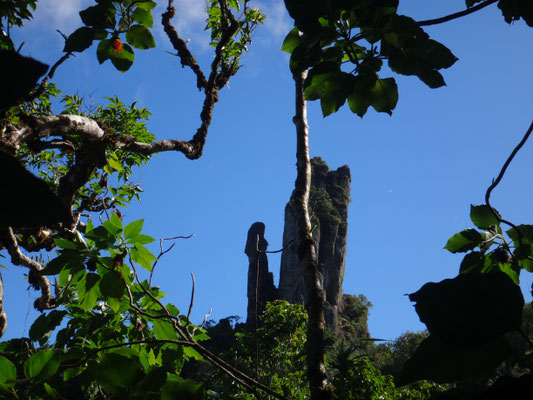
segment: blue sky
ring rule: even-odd
[[[324,120],[318,103],[309,104],[311,156],[320,156],[333,168],[348,164],[352,173],[352,183],[344,293],[365,295],[373,304],[368,325],[372,336],[391,340],[406,331],[424,329],[406,295],[426,283],[456,276],[461,258],[442,249],[452,234],[471,226],[468,215],[470,204],[481,204],[488,185],[531,122],[533,112],[533,31],[522,21],[508,26],[495,5],[474,14],[439,26],[426,27],[426,32],[452,50],[460,60],[443,74],[448,86],[432,91],[415,77],[395,76],[401,96],[392,117],[371,110],[362,120],[345,108]],[[292,25],[281,0],[255,1],[269,16],[264,27],[258,29],[243,68],[221,93],[202,159],[190,162],[181,154],[163,153],[153,158],[148,167],[137,170],[133,178],[145,191],[141,201],[124,211],[126,222],[144,218],[144,232],[156,238],[196,233],[195,238],[178,241],[173,251],[158,264],[154,278],[173,304],[185,312],[189,304],[191,271],[197,279],[193,318],[198,324],[212,307],[212,320],[235,314],[245,318],[247,261],[244,251],[247,230],[254,221],[264,221],[271,251],[281,248],[284,208],[292,191],[295,177],[295,131],[292,123],[294,96],[287,55],[280,51],[282,40]],[[154,114],[147,127],[159,138],[190,139],[198,127],[201,101],[192,71],[181,68],[177,59],[164,51],[172,49],[158,24],[163,7],[159,5],[154,14],[157,49],[137,51],[134,66],[125,74],[116,71],[109,62],[99,66],[94,46],[58,68],[55,83],[66,93],[77,93],[90,103],[105,103],[102,97],[117,95],[126,104],[136,101]],[[25,42],[22,53],[52,65],[62,54],[63,40],[56,30],[69,34],[82,25],[77,12],[91,4],[88,0],[40,0],[34,20],[15,36],[16,42]],[[530,175],[533,145],[527,143],[509,169],[506,176],[491,198],[505,218],[520,223],[532,223]],[[12,267],[2,272],[6,289],[5,306],[9,321],[7,337],[25,336],[37,312],[31,310],[36,293],[27,293],[20,267]],[[203,0],[176,0],[178,10],[176,24],[204,69],[213,57],[203,27]],[[465,8],[464,1],[430,2],[419,0],[403,1],[399,11],[418,20],[439,17]],[[526,302],[531,300],[528,290],[533,280],[529,274],[521,277]],[[272,255],[269,262],[277,283],[279,275],[279,256]]]

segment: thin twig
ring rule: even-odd
[[[192,284],[191,295],[189,307],[187,317],[187,324],[190,324],[190,318],[192,311],[194,302],[195,286],[195,278],[193,273],[191,271]]]
[[[406,24],[382,29],[377,29],[360,33],[353,36],[349,43],[354,43],[369,36],[388,33],[402,30],[406,30],[415,27],[427,26],[439,24],[446,22],[468,15],[499,1],[497,0],[488,0],[486,1],[462,11],[451,14],[443,17]]]
[[[533,131],[533,122],[532,122],[522,139],[519,143],[513,150],[510,155],[505,162],[498,175],[496,179],[493,179],[492,183],[487,190],[485,196],[485,202],[494,216],[498,219],[499,222],[506,224],[510,226],[516,231],[518,238],[519,248],[523,250],[522,234],[519,228],[514,224],[502,218],[498,213],[492,206],[490,202],[490,197],[493,190],[501,181],[508,167],[518,152],[523,146],[527,141],[529,137]],[[533,260],[533,257],[528,255],[526,259]]]
[[[155,268],[161,257],[165,254],[171,251],[172,249],[175,245],[175,243],[172,244],[168,249],[164,250],[163,247],[163,241],[167,240],[182,239],[188,239],[196,235],[193,232],[191,235],[185,236],[178,236],[170,238],[161,238],[160,241],[160,253],[154,262],[151,269],[149,279],[149,289],[152,285],[152,280]]]
[[[287,244],[286,246],[285,246],[281,249],[273,251],[269,251],[265,250],[266,251],[259,251],[258,249],[258,253],[262,253],[273,254],[282,252],[288,249],[293,242],[295,241],[296,237],[293,237]]]

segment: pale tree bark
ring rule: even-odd
[[[308,320],[306,350],[308,374],[312,400],[330,400],[334,398],[332,387],[327,380],[324,362],[324,332],[325,328],[324,313],[324,293],[322,288],[318,271],[316,246],[311,234],[312,227],[308,209],[309,196],[311,183],[311,165],[309,155],[307,115],[307,107],[303,91],[303,85],[307,75],[307,70],[294,75],[296,91],[296,113],[293,120],[296,126],[297,142],[297,175],[293,197],[291,201],[294,205],[294,210],[298,226],[299,243],[298,255],[304,279],[305,303],[305,308],[308,314]]]

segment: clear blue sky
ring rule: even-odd
[[[353,171],[344,293],[365,295],[373,304],[368,325],[372,336],[391,340],[406,331],[424,329],[406,295],[426,283],[456,276],[461,258],[442,250],[449,236],[469,226],[469,204],[481,204],[488,185],[531,122],[533,115],[533,32],[522,20],[511,26],[505,23],[495,4],[469,17],[425,29],[432,37],[448,46],[460,60],[443,74],[448,86],[433,91],[414,77],[396,76],[401,96],[392,117],[371,110],[362,120],[346,108],[323,120],[318,103],[309,104],[311,155],[322,157],[332,169],[347,164]],[[280,51],[282,40],[292,25],[281,0],[254,1],[270,16],[264,27],[257,30],[255,40],[240,72],[220,94],[203,157],[194,162],[177,153],[162,153],[132,177],[145,191],[140,204],[135,204],[124,213],[126,222],[145,218],[145,233],[157,238],[196,233],[193,239],[178,241],[173,251],[165,256],[156,269],[155,281],[168,295],[168,300],[185,312],[189,304],[191,271],[196,276],[196,293],[193,317],[198,324],[212,306],[212,320],[235,314],[245,318],[247,265],[244,249],[247,230],[252,222],[264,221],[271,251],[281,247],[284,208],[292,191],[295,177],[295,131],[292,123],[294,96],[287,55]],[[54,80],[65,93],[77,93],[91,104],[105,102],[102,97],[117,95],[126,104],[136,101],[154,114],[147,127],[159,138],[190,139],[198,127],[202,96],[197,92],[192,71],[181,68],[177,59],[165,52],[171,47],[159,26],[162,4],[154,12],[156,49],[136,52],[134,67],[125,74],[116,71],[109,62],[99,66],[94,47],[61,65]],[[91,4],[86,0],[39,0],[35,19],[14,37],[17,42],[25,41],[22,53],[52,65],[62,54],[63,40],[56,30],[69,34],[82,25],[77,12]],[[529,142],[520,153],[491,199],[507,220],[530,224],[533,218],[531,177],[533,144]],[[37,312],[31,310],[36,292],[27,293],[21,267],[14,267],[2,272],[6,288],[5,306],[9,322],[6,337],[25,336]],[[178,1],[177,26],[204,69],[213,57],[203,27],[203,0]],[[464,1],[431,2],[419,0],[403,1],[399,11],[418,20],[439,17],[465,8]],[[531,275],[521,275],[526,301],[532,300],[527,289],[533,281]],[[270,256],[270,268],[279,278],[279,257]]]

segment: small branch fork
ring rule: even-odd
[[[490,197],[492,192],[501,181],[508,167],[518,152],[524,145],[527,141],[533,131],[533,122],[532,122],[522,139],[519,143],[513,150],[505,162],[500,171],[496,179],[493,179],[492,184],[488,188],[485,195],[485,202],[493,214],[498,220],[500,222],[510,226],[516,231],[520,248],[523,248],[522,238],[522,234],[519,228],[513,223],[502,218],[498,213],[492,206],[490,202]],[[533,260],[533,257],[527,256],[528,260]]]

